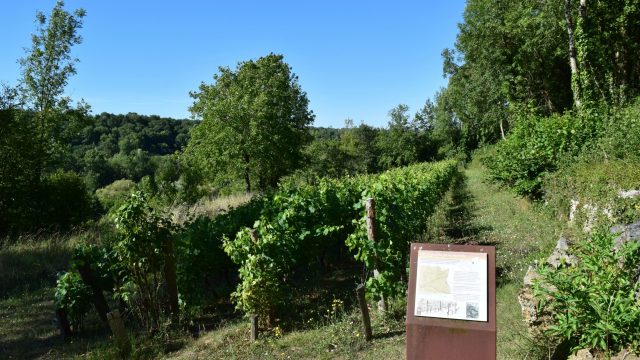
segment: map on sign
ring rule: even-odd
[[[416,278],[415,316],[419,316],[478,321],[487,321],[487,254],[476,252],[464,252],[419,250]]]

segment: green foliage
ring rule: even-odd
[[[77,33],[82,27],[82,19],[86,13],[83,9],[77,9],[72,15],[64,9],[64,2],[58,0],[49,17],[41,12],[37,12],[36,17],[37,30],[32,37],[32,48],[27,50],[27,56],[19,61],[23,69],[23,82],[27,98],[33,102],[35,110],[47,121],[45,113],[57,107],[67,107],[68,99],[61,97],[68,80],[69,76],[77,73],[74,64],[78,59],[73,58],[70,53],[72,46],[82,43],[82,39]]]
[[[371,180],[361,194],[363,198],[354,206],[358,209],[363,209],[365,200],[369,198],[375,199],[376,215],[376,242],[371,242],[367,237],[366,214],[354,220],[357,228],[349,236],[346,242],[350,249],[356,251],[356,259],[362,262],[369,269],[377,269],[381,275],[367,279],[367,287],[375,296],[396,297],[404,294],[406,284],[399,280],[406,279],[407,247],[411,240],[426,230],[426,220],[434,211],[436,206],[449,188],[456,169],[456,164],[453,160],[434,164],[421,164],[409,167],[390,170]]]
[[[126,179],[120,179],[100,189],[96,190],[96,196],[103,207],[108,210],[120,207],[129,196],[135,187],[135,183],[133,181]]]
[[[435,164],[423,164],[392,170],[379,176],[363,176],[334,179],[322,178],[315,185],[288,183],[282,184],[278,191],[269,196],[259,218],[254,225],[255,230],[245,229],[239,232],[234,239],[225,239],[224,248],[234,262],[239,265],[241,282],[233,296],[238,308],[247,313],[255,312],[272,318],[287,305],[293,284],[291,277],[296,270],[308,266],[314,257],[332,248],[337,248],[346,242],[355,253],[356,259],[362,262],[371,270],[377,267],[382,271],[382,279],[369,281],[375,295],[398,295],[401,279],[405,279],[406,257],[402,256],[412,238],[426,227],[426,218],[443,195],[456,169],[456,164],[450,161]],[[363,217],[363,200],[370,196],[375,196],[377,202],[379,237],[376,244],[371,243],[367,238]]]
[[[308,99],[290,68],[284,61],[282,55],[269,54],[256,60],[240,62],[235,70],[221,67],[214,77],[214,84],[209,85],[202,83],[198,91],[191,94],[195,101],[191,109],[192,113],[203,120],[192,132],[192,138],[186,150],[193,163],[202,169],[209,178],[219,183],[241,179],[245,181],[247,193],[257,184],[260,189],[274,187],[279,179],[300,166],[302,146],[309,141],[308,126],[313,120],[313,114],[308,109]]]
[[[448,87],[439,95],[446,98],[446,108],[452,121],[460,125],[462,146],[469,151],[485,144],[495,142],[517,122],[511,107],[516,104],[530,106],[538,113],[546,115],[564,110],[571,106],[570,74],[567,57],[566,30],[563,26],[562,2],[517,1],[497,4],[489,0],[469,0],[466,4],[460,31],[457,37],[454,49],[443,50],[444,72],[449,78]]]
[[[182,299],[188,307],[204,305],[213,298],[228,294],[229,290],[233,285],[230,278],[237,269],[223,249],[223,239],[232,237],[244,227],[251,226],[257,217],[263,205],[263,198],[255,198],[247,203],[228,210],[212,219],[204,216],[200,216],[184,224],[177,236],[176,249],[178,285]]]
[[[127,302],[145,329],[152,331],[160,329],[162,323],[163,283],[162,271],[166,254],[165,250],[168,242],[172,242],[175,229],[169,220],[158,214],[149,206],[146,195],[139,191],[135,191],[130,197],[118,210],[116,214],[116,227],[119,232],[119,239],[114,245],[115,254],[118,261],[125,271],[122,285],[117,291],[116,296]]]
[[[508,138],[497,146],[495,156],[486,160],[492,178],[514,188],[518,194],[538,197],[542,195],[542,185],[545,174],[556,171],[562,159],[577,156],[586,144],[597,139],[600,133],[603,121],[601,116],[597,114],[590,115],[586,113],[576,114],[569,112],[562,115],[554,115],[547,117],[540,117],[531,115],[522,117]]]
[[[0,233],[6,233],[12,231],[21,231],[31,228],[34,224],[33,220],[37,217],[38,207],[38,194],[33,190],[39,188],[40,174],[38,169],[36,139],[36,128],[31,120],[32,114],[14,108],[0,108]]]
[[[384,169],[390,169],[394,167],[404,166],[416,162],[418,158],[417,143],[419,133],[417,127],[411,121],[408,113],[409,109],[407,105],[401,104],[389,111],[390,120],[388,126],[388,131],[381,133],[377,144],[380,150],[379,166]]]
[[[585,220],[596,224],[600,221],[620,223],[631,223],[640,219],[640,198],[619,199],[619,191],[628,191],[640,188],[640,160],[636,157],[624,159],[611,159],[605,162],[598,154],[588,153],[567,164],[563,165],[560,170],[547,177],[544,182],[545,200],[564,220],[572,207],[571,201],[578,201],[574,222],[581,224]],[[589,219],[590,214],[582,207],[587,204],[600,210],[600,218]],[[607,218],[602,212],[606,210],[611,218]]]
[[[49,224],[62,230],[66,230],[75,225],[79,225],[85,221],[92,218],[97,211],[96,206],[97,201],[88,191],[82,177],[72,172],[56,171],[44,179],[43,187],[40,200],[43,207],[41,210],[43,216],[40,220],[44,224]]]
[[[593,152],[598,153],[604,158],[613,158],[622,159],[634,157],[640,157],[640,96],[630,105],[625,107],[612,109],[610,114],[606,117],[602,136],[599,140],[597,146]]]
[[[628,346],[636,352],[640,352],[640,302],[636,297],[640,285],[637,272],[640,267],[640,243],[633,241],[624,243],[617,248],[614,243],[615,235],[603,229],[596,232],[589,238],[584,238],[576,242],[574,255],[580,260],[575,265],[556,268],[545,265],[538,268],[543,280],[535,285],[535,295],[554,313],[554,324],[548,329],[549,334],[568,340],[574,351],[583,348],[595,349],[609,356]]]
[[[71,324],[76,332],[81,325],[83,318],[91,308],[91,289],[83,282],[78,273],[74,272],[67,272],[59,275],[55,293],[55,303],[58,308],[64,309],[69,317]]]

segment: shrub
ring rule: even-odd
[[[166,258],[166,245],[173,241],[174,228],[170,221],[155,212],[148,204],[146,195],[136,190],[130,197],[118,210],[116,216],[116,226],[119,232],[119,238],[114,247],[117,260],[124,270],[125,277],[122,285],[116,292],[117,297],[125,301],[139,319],[144,328],[150,331],[160,330],[163,318],[162,307],[165,296],[162,290],[166,290],[166,285],[163,281],[162,271]]]
[[[597,139],[601,131],[602,117],[596,113],[586,113],[579,115],[569,112],[562,115],[553,115],[549,117],[527,116],[522,117],[508,138],[497,145],[495,156],[488,158],[486,164],[490,171],[490,176],[494,179],[513,188],[518,194],[536,197],[542,196],[542,184],[545,175],[558,169],[560,160],[569,157],[578,155],[585,144]]]
[[[51,226],[66,230],[87,220],[95,216],[97,212],[97,201],[87,190],[86,186],[82,177],[75,173],[71,172],[58,171],[46,177],[43,183],[41,196],[43,217],[40,219],[45,226]]]
[[[598,145],[597,151],[605,158],[617,158],[622,159],[631,156],[640,156],[640,98],[638,98],[635,103],[627,107],[614,111],[611,115],[607,117],[604,127],[604,134]]]
[[[117,208],[124,203],[135,187],[135,182],[128,179],[120,179],[100,189],[96,190],[96,195],[101,205],[108,210]]]
[[[55,303],[57,307],[65,310],[69,317],[70,323],[73,327],[74,331],[78,330],[82,323],[83,318],[87,314],[91,307],[91,290],[88,286],[84,284],[79,274],[74,272],[68,272],[60,274],[57,283],[55,294]]]
[[[257,197],[248,202],[219,214],[212,219],[206,216],[200,216],[185,223],[178,234],[176,246],[178,285],[182,298],[189,307],[203,305],[206,295],[220,296],[230,294],[237,268],[223,249],[223,239],[232,237],[244,227],[251,226],[258,217],[263,204],[263,198]],[[211,279],[218,280],[216,284],[211,283]]]
[[[640,267],[640,243],[632,241],[624,243],[616,250],[614,242],[615,235],[602,228],[589,238],[583,238],[576,243],[574,254],[578,260],[577,264],[556,269],[549,265],[543,265],[538,269],[544,281],[534,284],[534,294],[541,300],[541,306],[545,306],[554,313],[553,325],[549,327],[548,334],[568,340],[573,351],[584,348],[591,348],[608,355],[628,346],[640,353],[640,301],[635,297],[639,289],[637,272]]]

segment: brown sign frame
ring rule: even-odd
[[[495,286],[495,246],[412,243],[410,249],[410,266],[408,292],[406,320],[406,359],[411,360],[431,359],[438,360],[485,360],[496,359],[496,309]],[[488,270],[487,279],[487,300],[488,310],[486,322],[447,319],[430,317],[414,316],[417,262],[419,250],[486,253]]]

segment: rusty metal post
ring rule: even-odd
[[[362,315],[363,329],[364,333],[364,337],[366,341],[371,341],[372,337],[372,331],[369,313],[365,297],[365,288],[364,284],[357,285],[356,291],[358,302]]]
[[[376,243],[376,223],[375,216],[376,218],[375,205],[375,200],[372,198],[368,198],[366,201],[366,215],[367,232],[368,238],[372,243]],[[378,301],[377,306],[378,310],[383,311],[387,311],[386,302],[383,296],[380,297],[382,298]],[[376,267],[374,270],[374,276],[375,278],[379,277],[379,272]]]

